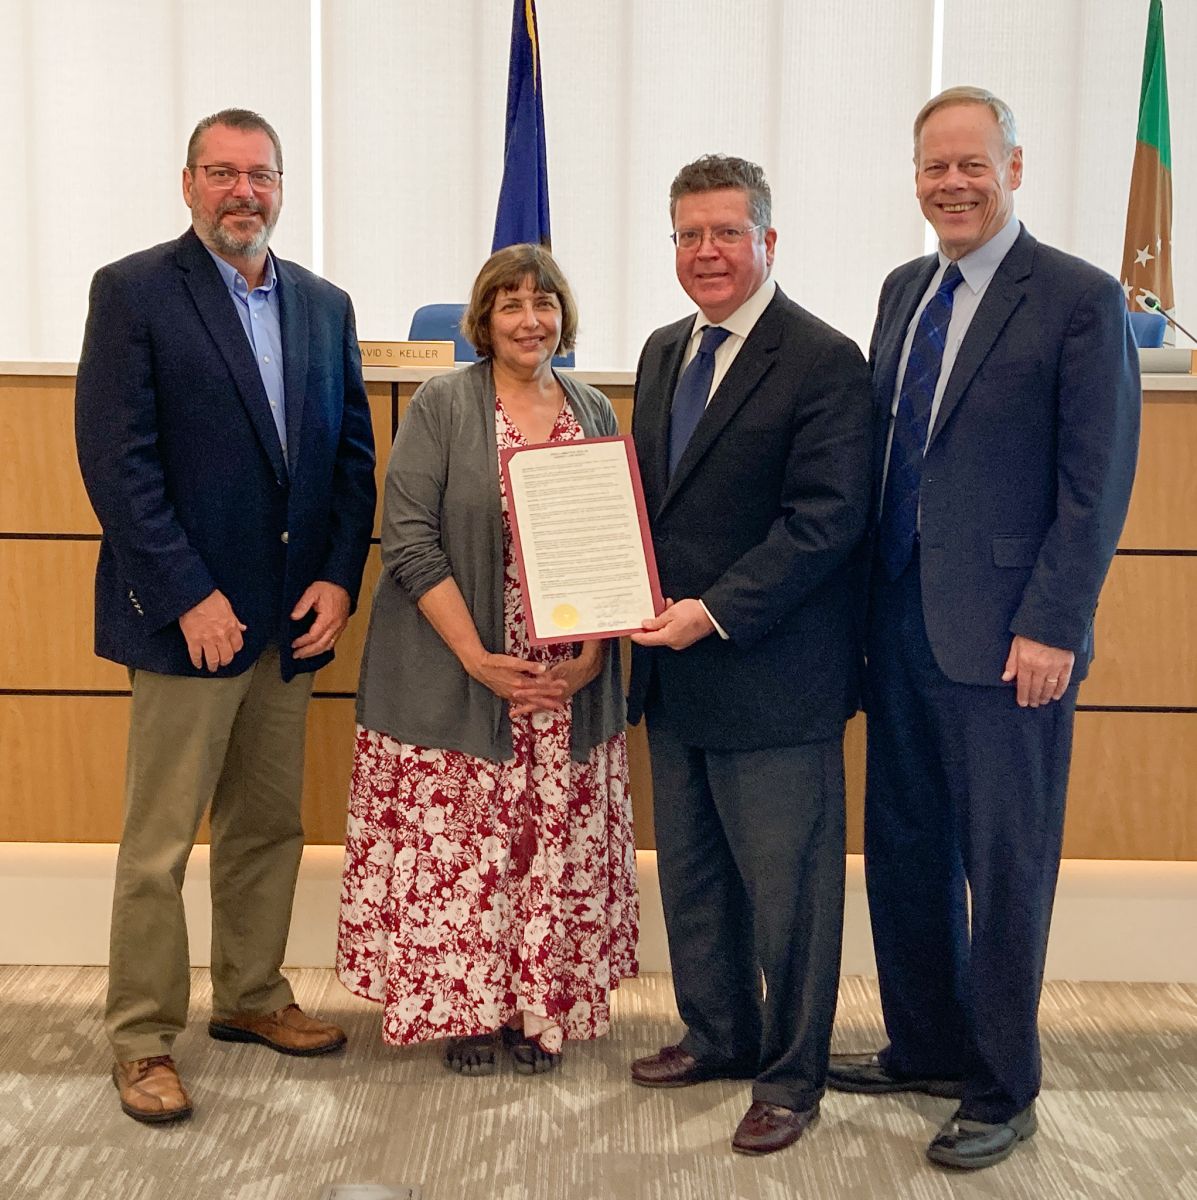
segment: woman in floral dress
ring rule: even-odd
[[[415,392],[388,464],[381,540],[384,570],[375,594],[359,689],[337,956],[338,976],[352,992],[384,1003],[383,1039],[397,1046],[445,1038],[444,1064],[463,1074],[491,1074],[502,1043],[520,1072],[537,1074],[558,1064],[564,1039],[594,1039],[609,1028],[609,990],[636,973],[637,903],[617,641],[532,647],[528,638],[498,456],[505,447],[616,434],[615,413],[602,393],[552,371],[552,355],[573,345],[577,316],[568,286],[554,260],[541,248],[523,244],[493,254],[476,279],[463,328],[482,356],[477,365],[429,380]]]

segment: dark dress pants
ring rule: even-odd
[[[844,872],[844,794],[842,737],[795,746],[749,751],[717,751],[688,746],[668,729],[648,712],[658,863],[676,1000],[687,1031],[681,1046],[699,1061],[754,1080],[752,1098],[798,1110],[811,1108],[824,1091],[837,993],[842,931]]]
[[[938,668],[925,630],[917,556],[898,581],[874,584],[868,643],[868,736],[865,841],[866,878],[884,1016],[890,1044],[881,1056],[884,1067],[896,1076],[964,1080],[961,1117],[988,1122],[1004,1121],[1028,1105],[1040,1090],[1041,1068],[1037,1014],[1060,852],[1077,688],[1071,686],[1061,701],[1036,708],[1018,708],[1013,686],[976,686],[953,683]]]

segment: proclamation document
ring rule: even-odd
[[[530,639],[535,644],[585,640],[639,632],[644,618],[659,614],[663,605],[633,444],[629,435],[514,448],[501,454]]]

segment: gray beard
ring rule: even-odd
[[[225,213],[238,210],[251,211],[237,201],[231,204],[226,202],[218,206],[215,222],[211,222],[199,212],[197,207],[193,207],[193,220],[198,236],[215,251],[236,257],[253,257],[266,249],[278,218],[277,209],[272,220],[267,218],[261,206],[255,204],[252,211],[263,215],[264,223],[257,232],[249,236],[238,236],[220,222]]]

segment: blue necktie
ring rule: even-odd
[[[673,399],[670,423],[669,454],[669,473],[671,477],[706,407],[714,375],[716,350],[730,334],[729,330],[716,326],[708,326],[703,331],[698,352],[681,374]]]
[[[888,577],[893,580],[900,576],[911,559],[916,536],[922,467],[933,400],[940,374],[955,289],[962,279],[958,265],[953,262],[948,267],[936,292],[924,308],[915,331],[902,381],[898,407],[895,415],[881,516],[879,552]]]

